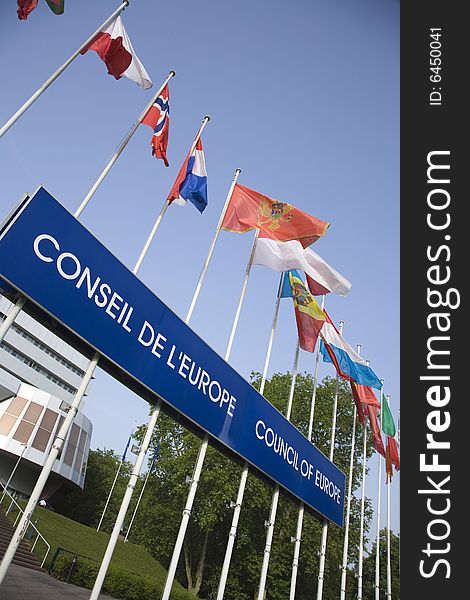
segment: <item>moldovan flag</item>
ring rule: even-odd
[[[17,9],[18,18],[21,20],[26,20],[28,16],[37,6],[39,0],[17,0],[18,10]],[[64,10],[64,0],[46,0],[47,3],[50,9],[57,15],[63,14]]]
[[[283,242],[266,238],[262,238],[257,241],[252,263],[265,266],[279,272],[287,271],[293,269],[298,269],[306,272],[308,286],[312,295],[322,295],[332,292],[345,296],[351,288],[350,282],[329,265],[317,254],[309,248],[304,248],[298,240],[292,240]]]
[[[290,204],[272,199],[237,183],[235,187],[222,224],[222,229],[239,233],[244,233],[254,229],[260,229],[260,238],[268,238],[280,241],[299,240],[303,247],[307,247],[324,235],[330,224],[314,217],[296,208]]]
[[[167,84],[164,88],[147,113],[141,123],[151,127],[154,131],[151,142],[152,150],[152,154],[158,159],[162,159],[167,168],[169,165],[166,155],[169,133],[169,88]]]
[[[180,170],[173,186],[167,199],[169,203],[174,202],[180,205],[185,205],[188,200],[202,213],[207,205],[207,178],[203,148],[201,139],[199,139],[193,151],[186,158]]]
[[[318,335],[325,322],[326,316],[316,301],[306,288],[301,279],[290,271],[289,276],[298,331],[300,348],[309,352],[314,352],[315,347]]]
[[[293,298],[293,295],[290,280],[290,273],[294,277],[299,279],[303,282],[303,277],[301,273],[296,270],[291,270],[285,273],[284,277],[281,276],[280,283],[280,298]]]
[[[321,333],[321,344],[320,349],[324,361],[333,363],[340,377],[348,380],[352,380],[364,386],[369,386],[380,390],[382,387],[382,383],[363,358],[359,356],[345,340],[338,331],[325,310],[326,317],[326,321]]]
[[[94,50],[105,63],[108,69],[108,73],[118,79],[124,76],[133,81],[143,89],[149,89],[153,84],[150,78],[135,52],[128,36],[124,28],[120,15],[118,15],[105,30],[100,32],[88,46],[81,51],[81,55],[85,53],[89,50]]]

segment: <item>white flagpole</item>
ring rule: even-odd
[[[153,467],[153,460],[151,466],[148,470],[142,487],[139,496],[134,510],[124,539],[124,543],[127,542],[129,534],[133,524],[136,515],[142,498],[144,492],[150,475]]]
[[[118,477],[123,463],[125,459],[124,455],[122,455],[116,471],[116,473],[110,490],[99,522],[96,530],[99,531],[101,527],[104,516],[106,512]],[[132,438],[132,435],[133,431],[132,430],[130,435]]]
[[[171,70],[165,81],[144,109],[126,136],[116,150],[104,169],[87,194],[74,214],[75,218],[79,218],[92,197],[118,158],[154,102],[170,79],[176,74]],[[0,327],[0,343],[2,342],[6,333],[24,306],[26,299],[21,295],[9,311]],[[158,224],[166,211],[167,204],[166,202],[159,217]],[[154,237],[158,225],[154,228],[153,235]],[[144,251],[141,256],[143,261]],[[208,121],[210,117],[205,117]],[[140,263],[136,266],[140,267]]]
[[[3,500],[7,492],[9,486],[23,457],[28,446],[27,443],[20,443],[23,447],[21,452],[8,478],[8,479],[4,485],[2,484],[4,489],[2,495],[0,499],[0,505]]]
[[[163,218],[170,204],[168,200],[165,200],[161,210],[158,216],[143,248],[136,265],[136,268],[140,268],[140,266],[153,240]],[[209,120],[210,120],[210,116],[206,115],[203,120],[195,139],[190,150],[191,154],[204,129]]]
[[[9,129],[23,114],[39,97],[62,73],[80,53],[96,36],[98,34],[103,30],[129,5],[129,0],[124,0],[122,3],[71,56],[71,57],[67,59],[17,111],[3,126],[0,130],[0,139]]]
[[[123,460],[121,459],[118,465],[112,485],[110,490],[99,522],[96,531],[99,531],[105,514],[111,497],[118,477],[122,466]]]
[[[391,542],[390,537],[391,513],[391,475],[387,482],[387,596],[388,600],[391,600],[392,595],[391,586]],[[387,400],[390,408],[390,395],[387,395]],[[393,466],[390,467],[393,469]]]
[[[321,542],[320,557],[317,592],[317,600],[322,600],[323,593],[324,573],[326,554],[328,526],[328,521],[326,518],[323,522]],[[339,384],[339,376],[337,372],[336,378],[336,382],[333,413],[331,434],[329,459],[333,462],[336,425],[337,411]],[[342,333],[344,322],[340,320],[339,330],[340,336]]]
[[[245,461],[241,476],[230,530],[223,564],[218,587],[217,600],[223,600],[234,544],[237,532],[238,525],[249,469],[249,465]],[[281,277],[281,283],[278,290],[273,318],[272,326],[265,359],[259,393],[263,395],[270,360],[280,304],[282,285],[284,274]]]
[[[382,456],[377,452],[378,462],[377,505],[377,521],[376,544],[375,578],[375,600],[380,600],[380,530],[381,508],[381,488],[382,466]],[[382,412],[383,390],[383,386],[382,388],[380,398],[381,409],[380,414],[380,435],[382,438]]]
[[[345,600],[346,594],[347,564],[348,554],[349,535],[350,513],[352,493],[352,483],[354,463],[355,441],[356,426],[357,410],[355,402],[354,404],[353,419],[352,436],[349,471],[347,505],[346,509],[345,530],[343,548],[342,571],[341,577],[340,600]],[[360,354],[361,345],[357,345],[357,354]]]
[[[365,418],[363,426],[363,447],[362,470],[361,502],[360,523],[359,550],[358,573],[358,587],[357,600],[362,600],[363,567],[363,552],[364,526],[365,504],[366,467],[367,459],[367,418]],[[366,365],[369,366],[370,361],[366,361]]]
[[[267,528],[266,543],[264,551],[263,561],[258,592],[258,600],[264,600],[267,576],[269,565],[271,549],[277,510],[279,495],[279,485],[276,484],[273,494],[269,520]],[[292,377],[286,414],[286,419],[290,421],[291,412],[297,374],[300,346],[299,340],[297,341],[293,368],[292,369]]]
[[[289,600],[294,600],[297,578],[300,552],[301,538],[303,526],[304,509],[304,505],[301,501],[299,508],[298,518],[294,548],[294,554],[292,567],[291,582]],[[319,358],[320,350],[320,338],[318,338],[315,359],[314,377],[308,431],[307,438],[311,442],[313,431],[314,415],[318,377]],[[321,309],[324,310],[325,299],[325,295],[323,295],[322,300]]]
[[[211,259],[219,236],[224,218],[236,183],[241,172],[241,169],[237,168],[224,204],[216,229],[213,239],[210,246],[208,254],[202,268],[196,287],[191,304],[188,311],[185,322],[188,323],[192,315],[196,303]]]
[[[125,516],[131,500],[133,492],[148,445],[142,444],[138,457],[129,481],[128,488],[122,502],[118,517],[115,524],[92,591],[90,596],[90,600],[98,600],[99,595],[118,539],[119,534],[124,522]],[[157,420],[161,404],[160,400],[152,412],[147,428],[145,436],[149,435],[151,439]],[[249,267],[245,276],[245,280],[248,280],[249,273],[258,235],[258,231],[254,239],[249,261]],[[193,479],[198,478],[201,470],[203,461],[198,461],[196,465]],[[211,258],[215,245],[214,241],[210,249],[208,257],[205,263],[204,275]],[[226,203],[223,209],[218,228],[219,231],[230,198],[227,197]],[[136,274],[143,258],[141,254],[134,269],[134,274]],[[194,295],[199,294],[201,281],[202,273]],[[192,498],[188,495],[187,503],[191,500],[191,507],[195,493],[195,489]],[[184,323],[188,324],[190,316],[189,312]],[[235,179],[235,181],[241,170],[237,169]],[[238,316],[233,326],[236,328]],[[172,579],[173,580],[177,564],[177,560]],[[215,241],[219,233],[216,232]],[[239,300],[243,302],[243,295]],[[184,537],[183,533],[181,545]],[[182,514],[184,519],[185,513]],[[246,281],[244,287],[246,289]],[[233,183],[231,189],[233,190]],[[148,250],[148,244],[146,246]]]
[[[20,295],[16,301],[10,308],[3,321],[0,326],[0,343],[2,342],[6,334],[18,315],[20,313],[24,306],[26,299],[24,296]]]
[[[90,600],[98,600],[99,595],[120,533],[140,472],[145,456],[151,441],[152,436],[159,414],[161,406],[161,400],[159,399],[151,411],[151,415],[143,441],[136,462],[132,471],[120,509],[103,558],[100,567],[94,586],[90,595]]]
[[[173,551],[161,600],[169,600],[174,579],[182,548],[186,531],[191,513],[203,465],[209,442],[209,436],[205,434],[199,451],[183,513],[177,537]],[[244,300],[247,285],[251,270],[253,258],[260,230],[256,230],[246,269],[245,275],[239,300],[224,358],[228,362],[230,355],[235,333],[237,328],[242,305]]]
[[[100,185],[118,159],[124,149],[138,128],[144,118],[156,100],[172,77],[176,75],[175,71],[171,70],[166,79],[140,114],[109,160],[105,167],[79,206],[75,213],[75,217],[79,218],[81,214]]]

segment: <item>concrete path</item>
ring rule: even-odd
[[[17,565],[12,563],[3,582],[0,586],[0,600],[88,600],[90,595],[90,591],[71,584],[67,584],[56,579],[43,572],[37,571]],[[100,594],[100,600],[114,600],[111,596]]]

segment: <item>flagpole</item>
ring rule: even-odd
[[[139,257],[136,264],[136,269],[140,268],[140,266],[153,240],[163,218],[170,204],[170,202],[166,199],[150,233]],[[202,134],[203,130],[210,119],[210,116],[206,115],[203,120],[196,137],[191,148],[190,152],[191,154],[199,139]]]
[[[301,502],[299,508],[295,542],[294,547],[294,554],[292,567],[291,582],[289,600],[294,600],[297,578],[300,552],[301,538],[303,526],[304,508],[303,502]],[[313,386],[307,438],[311,443],[313,431],[314,415],[318,377],[320,346],[320,338],[318,338],[315,358],[315,362]],[[325,296],[323,294],[321,308],[323,312],[325,302]]]
[[[389,475],[387,483],[387,596],[388,600],[391,600],[392,595],[391,588],[391,551],[390,528],[390,524],[391,498],[391,475]],[[387,401],[390,408],[390,395],[387,395]]]
[[[249,470],[249,466],[246,461],[243,466],[241,477],[232,519],[231,526],[222,568],[216,600],[223,600],[224,596],[226,583],[236,536],[241,509]],[[272,349],[279,311],[284,273],[282,276],[277,295],[270,336],[266,353],[259,393],[262,395],[264,391]]]
[[[367,419],[364,419],[363,430],[363,447],[362,470],[361,501],[360,524],[359,549],[358,576],[358,589],[357,600],[362,600],[362,590],[363,568],[363,550],[364,528],[365,502],[366,467],[367,459]],[[369,366],[370,361],[366,361],[366,365]]]
[[[264,551],[263,561],[258,592],[258,600],[264,600],[265,590],[271,550],[278,503],[279,495],[279,485],[276,484],[273,494],[268,526],[267,528],[266,543]],[[286,414],[287,421],[290,421],[297,374],[300,346],[299,340],[297,340],[294,362],[293,369],[292,367],[291,383]],[[281,280],[280,290],[282,286],[282,282]]]
[[[74,214],[75,218],[79,219],[84,209],[120,155],[152,105],[170,79],[175,75],[175,71],[170,71],[165,81],[141,113],[131,129],[116,150],[104,169],[87,194]],[[23,309],[26,299],[21,295],[9,311],[0,327],[0,344],[3,340],[5,335],[19,313]],[[166,201],[159,216],[149,239],[153,239],[159,224],[168,206]],[[149,242],[142,252],[136,267],[139,268],[141,263],[150,243]],[[206,122],[211,118],[207,116],[205,118]],[[202,133],[203,126],[199,134]]]
[[[322,531],[319,568],[317,592],[317,600],[322,600],[323,593],[324,573],[326,554],[328,526],[328,521],[326,518],[323,522]],[[339,376],[337,372],[336,381],[333,413],[331,434],[329,459],[333,462],[336,424],[339,386]],[[341,336],[342,333],[344,322],[340,320],[339,328],[339,332]]]
[[[348,554],[349,534],[350,514],[352,491],[352,485],[354,462],[355,442],[357,410],[356,405],[354,402],[353,421],[350,460],[349,471],[347,504],[346,509],[345,530],[343,548],[342,573],[341,577],[340,600],[345,600],[346,594],[347,564]],[[361,345],[357,345],[357,354],[360,355]]]
[[[146,450],[144,443],[142,446],[128,485],[129,494],[126,492],[112,533],[89,600],[97,600],[117,542],[132,495],[135,484],[133,480],[134,475],[139,476],[140,470]],[[200,455],[196,464],[192,483],[187,501],[187,506],[192,506],[200,473],[207,448],[206,435],[200,450]],[[171,578],[168,590],[168,599],[174,577],[190,513],[185,505],[183,517],[180,527],[180,534],[181,542],[175,566],[170,565],[173,572],[170,579],[170,570],[168,571],[167,584]],[[253,243],[246,271],[244,284],[232,331],[231,338],[233,341],[234,330],[237,326],[241,305],[244,295],[259,232],[257,231]],[[145,435],[150,434],[150,439],[156,424],[161,403],[160,401],[152,412]],[[133,272],[136,274],[144,258],[141,253]],[[213,244],[205,264],[207,269],[215,244]],[[185,322],[187,324],[191,315],[187,315]],[[195,290],[195,295],[199,293],[200,287]],[[148,249],[148,243],[144,246]],[[176,550],[175,544],[174,555]]]
[[[127,446],[124,453],[121,457],[111,488],[109,493],[99,522],[96,531],[99,531],[105,514],[113,492],[116,483],[123,463],[127,449]],[[132,437],[133,430],[130,435]]]
[[[57,458],[63,447],[71,425],[81,405],[83,397],[100,359],[100,354],[95,352],[85,372],[81,382],[68,411],[67,415],[58,432],[45,463],[44,464],[25,508],[0,564],[0,585],[5,576],[28,525],[33,512],[40,497]],[[145,443],[141,445],[139,454],[131,474],[129,481],[113,531],[90,598],[97,600],[123,522],[127,511],[146,451]],[[151,411],[151,417],[146,430],[145,439],[152,434],[158,417],[161,405],[160,398]],[[133,275],[137,273],[143,258],[142,253],[133,270]]]
[[[127,542],[129,534],[131,529],[141,501],[144,492],[150,475],[153,469],[155,458],[159,448],[159,443],[155,451],[153,460],[151,465],[147,473],[141,490],[134,510],[124,539],[124,543]]]
[[[186,324],[191,317],[200,292],[204,279],[216,245],[230,200],[232,196],[235,185],[241,172],[241,169],[237,168],[228,193],[221,213],[219,219],[214,236],[211,243],[208,254],[202,268],[196,287],[193,298],[186,317]]]
[[[20,295],[14,304],[12,304],[0,326],[0,343],[2,342],[5,336],[9,329],[12,325],[16,318],[23,308],[26,301],[26,299],[24,296]]]
[[[150,470],[148,470],[142,487],[135,507],[124,539],[124,543],[126,543],[128,539],[129,533],[133,524],[137,511],[147,483],[150,474]]]
[[[90,600],[98,600],[99,596],[109,565],[124,522],[125,517],[135,488],[146,453],[150,444],[155,425],[156,425],[161,407],[161,399],[158,399],[157,403],[151,412],[151,415],[141,447],[135,464],[130,477],[114,526],[93,587],[90,596]]]
[[[206,433],[201,444],[199,451],[182,516],[179,530],[173,551],[161,600],[169,600],[172,587],[187,528],[203,465],[209,442],[209,437]],[[253,258],[259,234],[258,229],[254,237],[247,266],[241,292],[227,346],[224,358],[228,362],[242,306],[244,299],[247,285],[251,270]]]
[[[380,529],[381,507],[381,488],[382,466],[381,456],[378,454],[378,466],[377,511],[377,522],[376,545],[375,577],[375,600],[380,600],[380,552],[379,554],[380,546]],[[382,388],[380,398],[381,402],[380,421],[380,436],[382,439],[382,425],[383,415],[382,411],[383,391],[383,387]],[[382,387],[383,385],[383,379],[382,382]]]
[[[75,217],[79,219],[79,217],[102,182],[116,162],[124,149],[138,128],[144,118],[156,100],[170,80],[170,79],[176,75],[175,71],[171,70],[163,83],[140,114],[109,160],[105,167],[79,206],[75,213]]]
[[[20,443],[23,447],[21,452],[5,484],[3,484],[3,491],[2,495],[0,499],[0,504],[2,503],[4,498],[7,493],[8,488],[14,476],[23,457],[28,447],[28,444],[24,442]]]
[[[129,5],[129,0],[124,0],[120,6],[107,18],[85,42],[67,59],[17,111],[3,126],[0,130],[0,139],[9,129],[23,114],[39,97],[62,73],[80,53],[102,30],[106,29],[109,24]]]

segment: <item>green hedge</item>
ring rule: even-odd
[[[156,580],[127,571],[119,567],[111,565],[108,570],[103,586],[102,591],[122,600],[154,600],[160,597],[163,591],[163,586],[161,581]],[[69,582],[81,587],[92,589],[100,566],[94,561],[79,557],[77,561]],[[60,554],[55,560],[51,574],[62,581],[66,580],[72,563],[73,557],[67,554]],[[171,594],[171,600],[194,600],[195,596],[184,590],[179,590],[174,587]]]

